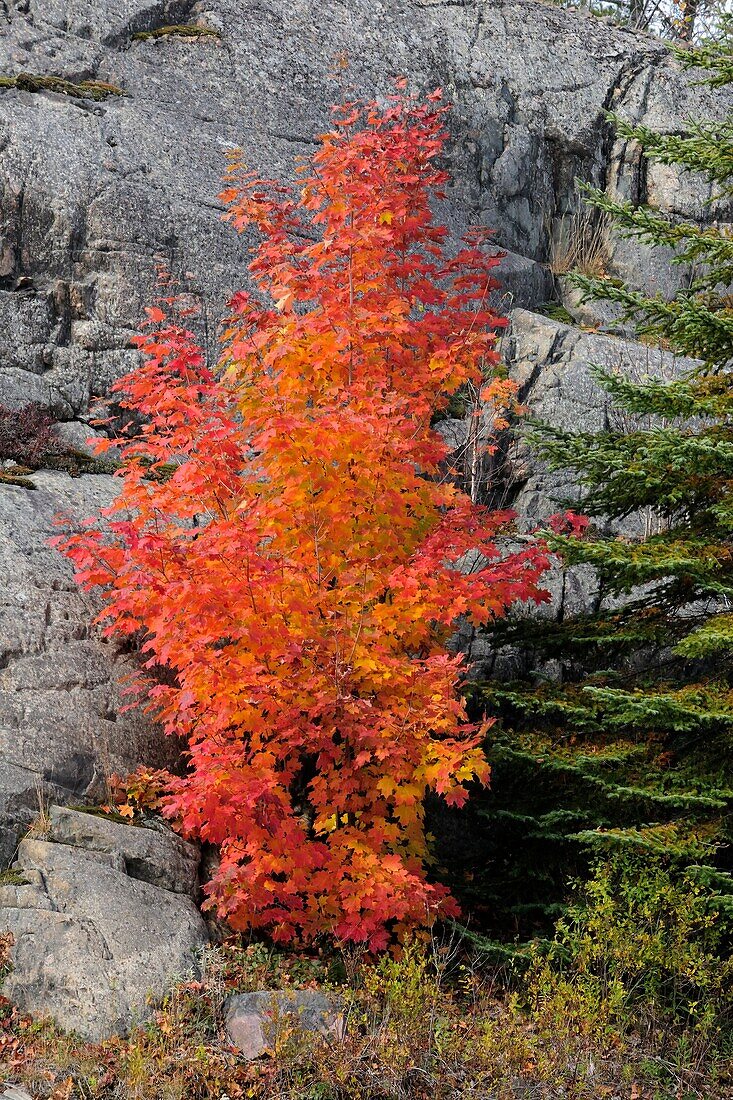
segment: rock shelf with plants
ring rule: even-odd
[[[99,101],[116,96],[125,96],[125,91],[116,85],[98,80],[88,80],[74,82],[57,75],[23,73],[12,76],[0,76],[0,89],[15,89],[32,93],[48,91],[71,97]]]
[[[196,24],[179,24],[177,25],[165,25],[149,30],[144,30],[133,33],[131,37],[133,41],[147,41],[173,37],[191,39],[210,38],[221,39],[221,33],[214,28]]]

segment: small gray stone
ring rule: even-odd
[[[229,998],[226,1004],[226,1030],[231,1041],[246,1059],[253,1060],[275,1047],[280,1029],[294,1027],[305,1032],[314,1032],[333,1038],[340,1038],[343,1033],[344,1022],[335,1000],[316,990],[277,990],[273,991],[258,991],[235,995]]]
[[[97,440],[104,440],[105,436],[89,427],[86,423],[79,421],[69,421],[58,424],[55,429],[57,436],[72,450],[81,454],[97,458],[93,445]],[[119,450],[115,448],[108,448],[101,457],[106,462],[119,461]]]
[[[32,1100],[32,1098],[25,1088],[9,1083],[0,1086],[3,1090],[0,1094],[0,1100]]]

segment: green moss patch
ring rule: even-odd
[[[75,83],[55,75],[39,75],[27,73],[20,73],[15,76],[0,76],[0,88],[14,88],[25,91],[32,92],[50,91],[76,98],[89,99],[97,101],[105,99],[111,96],[122,96],[126,94],[118,86],[100,81],[92,80]]]
[[[96,474],[107,475],[114,474],[119,467],[119,463],[91,456],[79,451],[71,449],[65,453],[42,455],[38,468],[65,471],[73,477],[83,474]]]
[[[139,823],[133,821],[112,809],[103,806],[83,804],[68,805],[68,809],[124,825],[137,826]]]
[[[0,873],[0,887],[7,886],[13,886],[17,887],[27,885],[29,885],[29,880],[20,872],[10,869]]]
[[[168,37],[203,38],[221,38],[220,32],[210,27],[189,24],[187,25],[172,25],[159,27],[151,30],[137,32],[132,35],[132,40],[143,41]]]
[[[18,469],[12,467],[9,469],[0,469],[0,485],[7,485],[35,490],[37,487],[30,479],[21,475]]]

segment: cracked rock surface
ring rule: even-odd
[[[0,0],[0,74],[18,85],[0,88],[0,403],[14,408],[36,400],[64,420],[65,439],[84,438],[89,408],[136,359],[129,341],[155,291],[157,264],[164,264],[199,304],[201,337],[212,348],[224,301],[243,281],[247,246],[221,220],[217,196],[228,149],[239,144],[253,170],[292,180],[294,156],[308,152],[328,122],[330,104],[354,96],[385,96],[399,73],[422,91],[441,85],[451,103],[450,185],[441,215],[455,232],[477,222],[496,229],[496,245],[510,251],[499,272],[506,286],[501,305],[532,307],[550,297],[553,283],[545,261],[575,208],[575,177],[683,217],[731,222],[726,205],[705,206],[708,193],[696,180],[642,161],[635,147],[613,141],[603,113],[610,107],[629,121],[674,131],[683,119],[714,117],[726,109],[725,96],[691,84],[662,43],[534,0],[369,0],[299,0],[286,4],[271,0]],[[36,491],[0,484],[0,866],[6,865],[37,806],[39,786],[60,802],[83,801],[101,792],[105,773],[163,761],[167,751],[142,717],[122,712],[119,682],[128,662],[90,628],[94,603],[75,588],[68,565],[47,545],[56,512],[69,508],[78,518],[97,511],[114,490],[110,478],[44,473],[35,476]],[[593,426],[605,405],[587,375],[586,360],[612,345],[526,313],[515,314],[515,368],[538,412]],[[613,262],[631,283],[669,292],[690,273],[667,265],[667,255],[612,241]],[[524,469],[518,458],[513,477],[514,504],[539,517],[554,486],[545,471]],[[136,35],[184,22],[217,32],[194,39],[173,34],[141,41]],[[96,99],[68,93],[83,81],[104,82],[125,93]],[[36,78],[63,77],[66,95]]]
[[[496,229],[496,245],[510,251],[503,265],[504,305],[535,306],[553,293],[546,261],[575,206],[575,177],[679,216],[731,222],[726,204],[706,206],[706,187],[672,169],[643,162],[634,146],[614,141],[604,118],[609,107],[631,122],[671,131],[684,119],[713,117],[726,110],[726,96],[692,84],[662,43],[534,0],[369,0],[299,0],[286,4],[271,0],[0,0],[0,74],[18,85],[0,88],[0,403],[14,408],[36,400],[64,420],[67,438],[83,438],[90,403],[135,362],[130,339],[155,291],[157,265],[163,263],[201,306],[201,336],[212,348],[224,301],[243,282],[247,246],[220,220],[219,187],[228,148],[240,144],[250,167],[292,180],[294,156],[308,152],[328,122],[330,104],[352,96],[386,96],[397,73],[423,91],[441,84],[453,105],[449,164],[453,178],[441,214],[455,232],[478,222]],[[144,720],[120,711],[119,678],[127,662],[89,629],[94,603],[75,589],[67,565],[47,545],[54,513],[68,507],[79,517],[97,511],[113,490],[109,478],[37,474],[35,492],[0,484],[0,836],[0,864],[11,858],[19,828],[33,813],[39,783],[61,801],[80,800],[97,792],[104,775],[166,754]],[[583,364],[612,345],[526,313],[515,315],[515,368],[539,413],[595,425],[604,405]],[[612,241],[613,263],[631,283],[670,293],[690,272],[668,266],[666,254]],[[539,516],[553,487],[546,473],[516,469],[515,505]],[[55,91],[23,76],[64,78],[66,91],[85,81],[103,82],[125,93],[97,99]],[[137,34],[183,23],[208,27],[215,35],[138,39]]]
[[[21,73],[105,82],[125,92],[97,101],[29,86],[0,89],[0,400],[7,404],[39,399],[67,421],[83,415],[91,398],[132,365],[130,338],[154,292],[157,264],[165,264],[202,306],[201,330],[211,346],[225,298],[242,283],[247,250],[222,221],[217,197],[227,149],[239,144],[249,166],[270,176],[293,177],[293,156],[311,151],[315,136],[328,125],[330,104],[348,97],[388,94],[395,74],[405,74],[413,87],[426,90],[441,84],[452,103],[451,185],[443,214],[456,231],[478,222],[496,229],[496,244],[511,251],[503,270],[507,301],[530,308],[550,296],[549,245],[575,206],[575,177],[699,220],[731,220],[728,207],[705,208],[706,189],[666,167],[641,164],[637,149],[613,142],[603,114],[609,107],[633,122],[675,131],[681,119],[711,116],[725,109],[724,96],[691,85],[661,42],[532,0],[468,0],[464,3],[396,0],[370,2],[233,0],[25,0],[0,4],[0,74],[12,78]],[[614,246],[620,274],[651,289],[673,290],[690,272],[668,268],[667,258],[621,242]],[[141,32],[180,23],[201,24],[221,36],[134,38]]]
[[[141,762],[160,766],[171,757],[172,748],[143,716],[134,711],[123,711],[123,678],[132,671],[129,659],[103,640],[91,625],[96,611],[94,600],[76,587],[69,562],[47,544],[54,533],[54,516],[64,513],[79,520],[109,503],[115,488],[111,476],[69,477],[66,473],[42,472],[32,475],[36,490],[0,485],[0,693],[0,870],[12,860],[20,834],[39,812],[39,797],[72,803],[105,796],[105,780],[110,774],[130,772]]]
[[[205,925],[190,895],[177,889],[182,883],[169,868],[182,866],[182,840],[171,835],[140,828],[94,818],[90,823],[82,820],[90,815],[52,809],[48,833],[43,839],[27,837],[21,842],[11,881],[0,885],[0,928],[13,934],[12,969],[2,991],[25,1011],[40,1016],[51,1015],[59,1025],[92,1041],[128,1031],[132,1023],[144,1020],[151,1000],[158,1000],[171,984],[197,971],[196,951],[208,942]],[[188,846],[187,862],[196,862],[196,851]],[[147,853],[143,867],[132,853]]]
[[[612,400],[593,375],[592,367],[640,381],[649,376],[670,381],[699,365],[693,360],[627,338],[583,331],[520,308],[512,312],[510,335],[505,343],[505,353],[511,376],[518,382],[520,401],[527,406],[532,417],[567,431],[599,432],[606,429],[629,430],[643,424],[640,419],[614,408]],[[527,524],[535,526],[560,509],[563,500],[579,499],[580,489],[564,471],[548,471],[521,441],[511,451],[508,490],[513,507]],[[640,516],[632,516],[612,528],[626,535],[640,534]]]
[[[131,827],[127,824],[96,813],[82,811],[60,806],[51,806],[49,817],[51,838],[56,842],[95,852],[114,854],[120,869],[131,877],[172,892],[195,896],[198,889],[198,873],[200,854],[197,847],[185,841],[157,819],[148,827]]]

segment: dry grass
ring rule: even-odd
[[[554,276],[560,276],[575,272],[591,277],[601,277],[607,274],[610,256],[609,243],[609,226],[607,218],[598,216],[595,212],[582,207],[569,216],[564,215],[557,230],[550,234],[551,242],[548,265]]]

